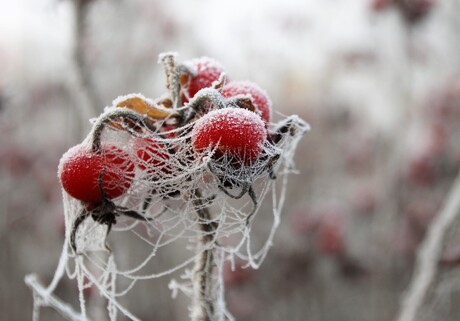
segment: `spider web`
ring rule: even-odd
[[[170,117],[155,121],[155,126],[146,125],[145,118],[125,108],[115,107],[115,102],[98,118],[93,120],[94,128],[83,143],[91,147],[97,133],[102,144],[110,143],[132,155],[136,168],[135,176],[129,190],[120,197],[113,200],[115,205],[138,213],[149,219],[143,222],[121,214],[107,236],[107,226],[95,222],[90,216],[84,220],[75,233],[76,255],[70,246],[70,242],[75,220],[82,213],[83,205],[63,191],[66,233],[61,257],[52,281],[47,287],[43,286],[36,275],[27,275],[26,282],[33,290],[34,305],[33,320],[39,321],[41,307],[51,307],[70,320],[94,320],[85,292],[88,288],[96,288],[106,305],[107,320],[115,320],[122,315],[131,320],[140,320],[124,300],[134,289],[145,281],[170,276],[169,286],[173,297],[183,294],[191,298],[190,315],[192,320],[198,319],[205,300],[215,303],[206,307],[216,320],[234,320],[225,306],[222,272],[224,262],[229,261],[233,267],[236,259],[246,261],[246,267],[258,268],[267,254],[280,221],[281,211],[284,203],[288,174],[295,172],[293,157],[300,138],[308,129],[308,125],[296,116],[287,117],[276,124],[271,124],[269,132],[280,132],[276,143],[267,140],[258,159],[247,165],[225,154],[219,159],[213,158],[214,152],[211,148],[197,155],[191,147],[191,133],[195,120],[175,129],[169,129]],[[63,278],[76,279],[78,286],[78,308],[60,299],[55,293],[57,285]],[[177,247],[183,247],[187,253],[167,268],[161,270],[156,260],[160,252],[177,253]],[[263,222],[271,221],[264,240],[254,239],[251,226]],[[271,215],[260,210],[263,199],[271,202]],[[130,252],[142,252],[142,260],[125,259]],[[128,120],[117,115],[122,111],[136,116]],[[197,296],[203,283],[210,284],[201,297]],[[103,131],[96,133],[96,128],[104,123]]]

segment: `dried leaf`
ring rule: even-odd
[[[157,104],[163,106],[165,108],[172,108],[173,106],[173,101],[168,97],[164,97],[157,101]]]
[[[171,116],[173,112],[160,108],[152,104],[150,104],[145,100],[140,97],[130,97],[120,102],[115,106],[119,107],[123,107],[131,109],[141,114],[147,115],[149,117],[156,119],[164,119]]]

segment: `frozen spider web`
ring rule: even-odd
[[[83,204],[63,191],[66,233],[62,253],[52,281],[46,288],[35,275],[26,275],[26,283],[33,289],[34,304],[33,321],[39,321],[41,307],[51,307],[70,320],[93,320],[85,290],[95,287],[105,302],[108,319],[113,320],[123,316],[131,320],[141,320],[131,309],[126,299],[134,289],[146,281],[170,276],[169,287],[174,297],[183,294],[191,298],[190,317],[195,321],[204,310],[216,320],[234,320],[225,307],[222,271],[224,262],[234,265],[235,260],[246,262],[247,267],[258,268],[267,254],[278,226],[285,197],[288,174],[295,171],[293,157],[300,138],[308,129],[308,125],[296,116],[288,117],[268,128],[273,138],[264,142],[263,151],[255,161],[247,165],[226,155],[216,158],[212,148],[197,154],[191,146],[191,133],[195,119],[178,127],[170,126],[171,117],[151,122],[145,116],[114,104],[93,122],[93,130],[84,142],[90,148],[96,136],[100,144],[113,144],[133,157],[136,172],[129,190],[120,197],[112,200],[117,207],[136,212],[147,219],[141,220],[120,214],[108,235],[106,225],[98,223],[90,216],[83,221],[75,232],[75,222],[84,209]],[[78,305],[65,302],[54,293],[62,278],[76,279],[78,286]],[[181,253],[181,260],[164,269],[159,268],[157,257],[164,252]],[[263,240],[253,241],[252,227],[260,222],[270,222]],[[271,214],[260,210],[263,199],[270,204]],[[71,248],[71,237],[74,232],[76,253]],[[129,258],[130,253],[138,253],[136,259]]]

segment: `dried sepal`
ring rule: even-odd
[[[217,80],[213,82],[211,87],[215,89],[220,91],[226,84],[228,82],[228,78],[225,72],[222,72]]]
[[[250,111],[254,112],[260,115],[261,113],[257,108],[254,103],[254,102],[253,98],[249,95],[238,95],[228,99],[228,103],[234,104],[240,108],[246,109]]]

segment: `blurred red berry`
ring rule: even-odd
[[[329,255],[337,255],[343,253],[345,246],[344,233],[345,215],[340,208],[332,208],[324,211],[320,219],[320,223],[318,227],[315,240],[317,248],[321,253]]]
[[[371,9],[376,12],[379,12],[383,10],[388,8],[390,6],[395,3],[395,0],[371,0]]]
[[[225,261],[223,268],[222,274],[224,282],[226,286],[236,286],[244,284],[251,277],[252,271],[250,268],[242,268],[243,262],[236,260],[232,270],[232,263],[229,261]]]
[[[420,153],[422,154],[415,155],[410,158],[406,169],[405,178],[411,183],[415,185],[424,186],[430,186],[435,183],[438,176],[438,172],[436,167],[435,160],[429,155],[425,153]]]
[[[341,253],[344,249],[343,230],[340,224],[333,222],[329,221],[324,223],[319,226],[316,237],[316,241],[319,251],[324,254],[329,254],[329,255]]]
[[[437,2],[437,0],[399,0],[398,3],[404,16],[405,16],[408,21],[412,22],[416,22],[423,18],[430,12],[433,7]]]
[[[19,147],[12,144],[8,144],[0,148],[0,163],[3,168],[7,169],[13,175],[22,175],[30,171],[31,167],[33,167],[34,160],[34,156],[29,150],[19,148]]]

